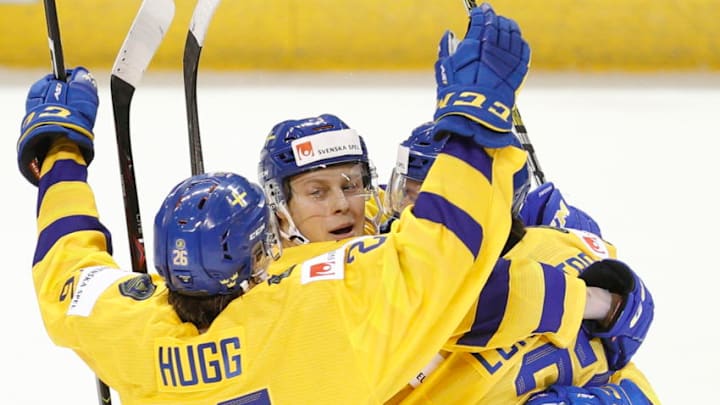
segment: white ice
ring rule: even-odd
[[[605,238],[618,247],[619,255],[640,273],[656,299],[656,318],[648,337],[635,358],[665,404],[704,403],[713,395],[715,367],[720,361],[715,344],[718,283],[717,234],[717,142],[720,101],[720,75],[554,75],[531,73],[518,102],[541,165],[549,179],[562,189],[569,202],[590,212],[602,226]],[[398,142],[409,134],[411,128],[433,117],[435,87],[430,70],[425,74],[366,74],[296,75],[264,74],[201,74],[199,93],[200,125],[206,171],[231,170],[255,179],[258,156],[264,137],[277,121],[334,112],[364,135],[382,181],[388,177]],[[33,289],[30,270],[35,241],[35,188],[24,181],[17,169],[16,144],[28,86],[44,73],[4,71],[0,76],[0,143],[2,184],[6,185],[1,200],[3,269],[1,303],[5,315],[0,356],[4,404],[89,404],[97,402],[94,375],[71,351],[53,346],[42,325]],[[146,244],[152,265],[152,223],[157,207],[173,185],[191,173],[181,73],[161,74],[149,72],[136,90],[131,111],[133,151]],[[90,169],[90,182],[97,194],[102,221],[112,230],[117,261],[129,269],[129,258],[108,80],[109,72],[95,72],[101,87],[101,106],[96,127],[96,157]]]

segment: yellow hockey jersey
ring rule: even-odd
[[[384,403],[441,349],[451,335],[459,338],[475,326],[463,320],[491,273],[509,232],[512,195],[512,174],[524,164],[524,154],[519,148],[482,149],[463,139],[452,139],[436,161],[412,212],[403,213],[396,230],[388,234],[290,248],[269,270],[270,278],[231,303],[202,334],[192,324],[181,322],[167,301],[167,289],[157,274],[141,274],[120,270],[111,255],[110,233],[101,225],[92,192],[86,181],[87,168],[75,144],[61,140],[51,148],[42,166],[37,213],[38,240],[33,265],[33,278],[43,320],[50,338],[58,345],[74,350],[104,382],[117,391],[124,404],[357,404]],[[556,316],[546,336],[560,342],[570,342],[577,333],[583,312],[570,309]],[[584,304],[586,288],[583,282],[571,276],[556,281],[566,293],[553,295],[553,309],[568,301]],[[505,346],[531,335],[493,334],[483,343]],[[542,267],[528,267],[529,281],[535,282]],[[527,325],[512,330],[533,331],[539,320],[530,318]]]
[[[558,347],[544,336],[534,336],[499,349],[470,352],[441,352],[402,390],[386,403],[394,404],[522,404],[534,393],[542,391],[554,383],[579,386],[610,382],[618,383],[625,378],[632,380],[655,405],[660,403],[648,381],[632,363],[610,375],[600,338],[591,339],[582,329],[569,347]],[[505,255],[504,259],[527,258],[551,264],[546,271],[576,275],[594,261],[616,256],[615,247],[589,232],[543,227],[529,227],[525,236]],[[506,309],[505,317],[487,320],[489,330],[511,328],[527,314],[521,309],[525,303],[515,301],[505,292],[510,288],[523,288],[492,274],[484,288],[483,294],[495,293],[486,300]],[[471,350],[477,336],[469,334],[458,339],[458,343],[466,345],[464,350]],[[538,282],[545,283],[546,295],[564,294],[546,280]]]

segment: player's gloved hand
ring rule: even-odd
[[[547,225],[556,227],[577,229],[587,231],[595,234],[601,237],[601,230],[595,220],[583,211],[573,206],[567,204],[559,189],[556,188],[552,182],[547,182],[530,192],[527,196],[520,211],[520,215],[524,223],[529,226],[538,225]]]
[[[476,143],[489,147],[503,147],[513,143],[511,110],[515,103],[515,98],[527,74],[530,58],[529,46],[522,37],[519,27],[513,20],[497,15],[489,4],[484,3],[479,7],[472,9],[468,29],[464,39],[457,44],[452,33],[448,31],[440,40],[439,57],[435,65],[438,105],[434,116],[436,123],[433,133],[437,137],[453,134],[473,138]]]
[[[552,385],[545,391],[535,394],[528,399],[525,405],[652,405],[650,401],[632,381],[628,380],[624,380],[619,384],[614,384],[610,383],[594,387],[578,387],[563,385]]]
[[[62,136],[67,137],[78,145],[88,165],[94,158],[93,131],[99,102],[96,81],[83,66],[67,70],[67,83],[57,80],[49,74],[33,84],[29,91],[26,103],[26,115],[22,121],[20,138],[17,143],[19,169],[25,178],[35,186],[39,183],[39,171],[48,149],[55,139]]]
[[[607,327],[602,327],[597,321],[584,321],[583,326],[591,336],[601,338],[605,350],[609,368],[613,371],[621,369],[628,363],[643,341],[648,332],[654,316],[654,302],[652,296],[640,278],[626,265],[618,260],[606,259],[592,264],[581,273],[579,277],[585,281],[587,286],[603,288],[622,297],[622,301]]]

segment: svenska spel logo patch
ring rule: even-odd
[[[310,277],[313,278],[323,276],[333,275],[334,273],[333,268],[334,262],[320,262],[322,263],[313,264],[310,268],[309,273],[310,271]]]
[[[335,250],[308,260],[302,264],[301,273],[301,284],[305,284],[316,281],[327,280],[336,280],[344,278],[344,253],[345,247]]]
[[[573,229],[567,229],[580,238],[583,242],[593,253],[602,258],[609,258],[609,253],[607,247],[604,241],[598,236],[592,233],[584,231]]]
[[[409,148],[403,145],[399,145],[397,153],[396,162],[396,166],[395,166],[397,173],[405,175],[408,173],[409,159]]]
[[[314,154],[312,144],[311,142],[302,142],[294,146],[296,155],[301,156],[299,157],[303,159],[307,158],[311,158]]]
[[[135,275],[135,273],[105,266],[95,266],[81,269],[72,299],[66,313],[69,317],[73,315],[87,317],[91,313],[94,306],[104,291],[115,284],[117,280],[130,275]]]
[[[341,129],[343,130],[328,131],[294,140],[291,144],[295,160],[296,166],[303,166],[317,161],[322,160],[351,155],[362,155],[362,145],[359,136],[355,130],[351,129]]]

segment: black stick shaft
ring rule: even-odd
[[[45,15],[46,19],[48,34],[48,39],[50,50],[53,73],[58,80],[65,81],[66,79],[66,73],[64,65],[64,59],[60,37],[60,33],[56,7],[55,0],[44,0]]]
[[[188,129],[190,153],[192,174],[194,175],[204,173],[204,167],[200,134],[199,127],[199,119],[197,99],[197,79],[200,55],[201,51],[201,46],[191,31],[188,31],[184,52],[183,63]]]
[[[139,206],[137,186],[134,168],[130,132],[130,105],[135,90],[133,86],[113,74],[110,81],[113,110],[114,112],[119,164],[121,173],[126,222],[133,272],[147,273],[145,250],[141,219]]]
[[[517,106],[515,106],[512,111],[512,117],[514,126],[523,147],[528,152],[528,160],[532,174],[535,178],[537,185],[544,184],[546,181],[544,173],[541,168],[535,152],[535,150],[527,134],[527,131]]]

